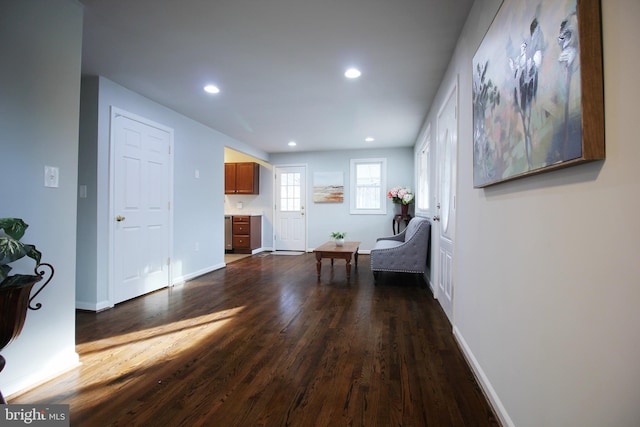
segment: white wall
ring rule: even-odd
[[[0,217],[22,217],[30,226],[24,238],[25,242],[35,244],[43,255],[42,261],[55,265],[55,275],[52,281],[36,299],[43,307],[37,311],[29,310],[22,334],[1,352],[8,364],[0,374],[0,388],[5,396],[49,378],[77,364],[79,359],[75,351],[75,305],[76,199],[82,20],[82,6],[74,0],[11,0],[0,2],[0,59],[0,158],[2,162],[0,169]],[[44,165],[59,167],[59,188],[44,188]],[[14,273],[33,274],[33,264],[29,265]]]
[[[247,151],[247,146],[218,132],[135,93],[103,77],[84,77],[83,82],[83,108],[81,141],[80,184],[88,184],[89,192],[87,199],[82,200],[79,207],[79,217],[85,234],[78,234],[78,245],[84,249],[79,251],[78,270],[77,298],[77,306],[84,309],[99,310],[110,306],[108,291],[108,217],[110,111],[112,106],[168,127],[174,129],[174,194],[173,275],[174,283],[197,276],[224,266],[224,146],[237,147]],[[267,157],[266,153],[253,149],[249,151],[256,156]],[[200,175],[196,179],[196,169]]]
[[[413,152],[411,147],[395,149],[349,150],[329,152],[312,152],[272,154],[269,161],[276,167],[280,165],[307,165],[307,201],[306,210],[308,225],[308,248],[312,249],[331,239],[329,234],[334,231],[347,231],[347,240],[356,240],[361,242],[360,250],[369,251],[373,246],[377,237],[392,235],[392,218],[396,214],[397,206],[387,199],[387,215],[350,215],[350,160],[365,158],[387,158],[387,184],[389,188],[399,185],[408,186],[412,185],[414,178]],[[313,178],[314,172],[340,172],[344,173],[345,196],[343,203],[316,203],[312,202]]]
[[[460,99],[457,242],[455,271],[454,330],[507,426],[637,426],[640,422],[640,370],[637,365],[640,358],[640,309],[640,223],[637,218],[640,210],[640,146],[635,122],[640,91],[636,73],[640,66],[637,44],[640,3],[636,0],[607,0],[602,2],[606,125],[606,160],[531,177],[485,189],[473,189],[471,63],[473,54],[501,1],[497,0],[476,0],[428,120],[432,120],[453,78],[459,73]]]

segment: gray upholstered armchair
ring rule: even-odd
[[[370,252],[370,263],[375,279],[380,271],[419,273],[426,272],[427,256],[430,239],[430,222],[425,218],[416,217],[411,219],[404,231],[397,235],[379,238]]]

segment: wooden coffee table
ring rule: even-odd
[[[348,281],[350,279],[351,261],[352,256],[354,256],[356,268],[358,264],[358,251],[360,242],[350,241],[344,242],[344,246],[337,246],[333,240],[322,245],[314,250],[316,259],[317,275],[318,279],[320,279],[321,271],[321,260],[324,258],[331,258],[331,264],[333,267],[334,259],[346,259],[346,277]]]

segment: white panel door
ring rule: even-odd
[[[118,303],[167,286],[170,282],[169,266],[170,262],[170,162],[171,134],[167,131],[116,113],[112,123],[114,151],[114,172],[113,187],[114,227],[112,252],[114,273],[113,302]]]
[[[305,217],[306,189],[306,166],[288,166],[286,167],[276,167],[275,182],[275,231],[274,246],[276,250],[299,251],[306,251],[306,224]]]
[[[454,260],[456,204],[456,176],[457,154],[457,83],[452,89],[438,115],[437,130],[438,172],[438,190],[437,213],[433,222],[436,233],[437,245],[436,277],[438,289],[438,299],[449,319],[453,323],[454,276],[453,272]]]

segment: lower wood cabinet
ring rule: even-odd
[[[252,253],[252,251],[261,247],[261,228],[262,216],[235,216],[234,214],[232,222],[232,227],[233,253]]]

